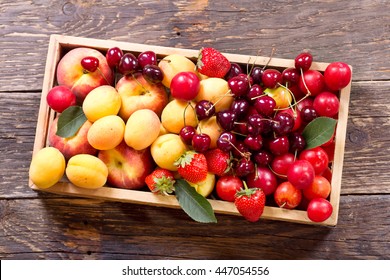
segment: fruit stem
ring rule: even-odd
[[[102,77],[103,77],[107,84],[108,85],[110,85],[109,81],[107,79],[104,75],[102,71],[101,71],[99,67],[98,66],[97,70]]]
[[[273,47],[271,53],[271,54],[268,61],[267,62],[262,69],[264,70],[268,65],[272,59],[273,56],[275,51],[275,47]]]
[[[139,86],[141,86],[145,93],[149,93],[149,92],[138,80],[135,76],[134,73],[131,73],[131,75],[135,81],[136,81]]]
[[[302,68],[300,68],[301,75],[304,86],[306,88],[308,96],[309,95],[311,95],[311,93],[306,84],[304,77]]]
[[[206,112],[208,115],[209,113],[209,112],[212,108],[216,106],[217,103],[221,101],[224,97],[229,96],[235,96],[232,94],[229,95],[230,92],[231,94],[231,90],[229,89],[226,93],[221,96],[220,97],[213,105],[213,106],[209,108]]]

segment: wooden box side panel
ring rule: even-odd
[[[175,53],[184,55],[195,60],[199,50],[194,50],[137,44],[107,40],[92,39],[58,35],[52,35],[50,39],[41,99],[33,154],[47,145],[47,139],[48,129],[55,116],[55,112],[50,109],[46,101],[47,92],[55,85],[56,66],[59,61],[64,50],[68,50],[77,47],[91,47],[105,52],[110,48],[115,46],[120,48],[124,51],[139,53],[147,49],[156,52],[160,57]],[[332,216],[323,223],[314,223],[308,219],[306,211],[292,210],[266,206],[262,218],[267,219],[328,226],[335,226],[337,222],[341,189],[341,181],[349,103],[351,83],[340,92],[340,108],[335,140],[336,145],[334,160],[332,167],[332,189],[330,200],[334,210]],[[74,186],[65,178],[52,187],[43,191],[59,194],[81,197],[149,205],[173,208],[181,208],[174,196],[161,196],[143,191],[119,189],[106,186],[96,190],[83,189]],[[268,62],[270,67],[294,67],[294,60],[273,58],[266,57],[241,55],[224,53],[231,62],[246,64],[266,65]],[[234,203],[208,199],[214,210],[218,214],[240,215],[235,207]],[[329,63],[314,62],[311,69],[324,71]],[[30,181],[30,187],[35,190],[41,190]]]

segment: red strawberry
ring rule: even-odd
[[[174,184],[175,182],[173,173],[171,171],[161,168],[157,168],[150,174],[145,178],[145,182],[146,184],[153,193],[157,193],[165,195],[171,194],[174,190]]]
[[[218,51],[213,48],[201,48],[198,58],[197,65],[198,72],[209,77],[223,78],[227,73],[230,69],[231,65],[227,58],[222,54]]]
[[[225,152],[218,148],[214,148],[216,149],[211,149],[205,152],[204,154],[207,160],[208,172],[212,173],[218,176],[222,176],[229,172],[231,168],[231,158],[229,153]]]
[[[237,192],[236,197],[234,202],[237,209],[242,216],[247,220],[251,222],[255,222],[259,220],[263,212],[266,200],[266,196],[262,190],[258,188],[250,188],[249,190],[244,182],[245,189],[241,190],[242,191]]]
[[[193,183],[197,183],[205,180],[208,172],[207,167],[207,162],[205,157],[203,154],[192,151],[188,151],[183,153],[179,159],[174,163],[178,168],[178,172],[183,178],[189,182]]]

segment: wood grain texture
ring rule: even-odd
[[[390,17],[387,11],[387,1],[376,0],[348,1],[227,1],[137,1],[67,0],[16,1],[2,0],[0,6],[0,139],[0,259],[389,259],[390,240],[389,229],[390,177],[388,166],[390,161],[389,92],[390,82],[389,53],[390,39]],[[311,50],[316,60],[326,62],[342,60],[352,65],[354,70],[349,113],[338,226],[334,228],[271,221],[249,224],[239,216],[218,215],[218,225],[206,225],[193,222],[180,210],[68,197],[33,191],[28,186],[28,172],[33,146],[49,38],[52,33],[60,34],[195,49],[209,44],[225,52],[254,55],[261,49],[261,55],[268,56],[272,47],[276,47],[275,57],[292,58],[303,50]],[[242,246],[242,237],[249,237],[248,242]]]

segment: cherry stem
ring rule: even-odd
[[[275,172],[272,168],[268,163],[268,166],[271,171],[271,172],[280,177],[287,178],[287,175],[283,175],[276,172]]]
[[[232,94],[229,95],[230,92],[231,94],[231,90],[229,89],[226,93],[221,96],[220,97],[208,110],[207,108],[206,114],[208,115],[211,109],[216,106],[216,103],[217,105],[219,101],[220,102],[224,97],[229,96],[235,96]]]
[[[136,81],[138,85],[142,87],[142,88],[146,93],[150,93],[149,92],[138,80],[135,76],[134,73],[131,73],[131,75],[135,81]]]
[[[273,56],[275,52],[275,48],[273,46],[271,53],[271,54],[268,61],[267,62],[262,69],[264,70],[268,65],[272,59]]]
[[[99,73],[104,79],[109,86],[110,84],[109,82],[102,72],[98,66],[97,69],[97,70]]]
[[[304,77],[302,68],[300,68],[301,75],[304,86],[306,88],[308,96],[309,95],[311,95],[311,93],[306,84]]]

